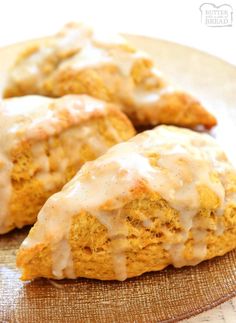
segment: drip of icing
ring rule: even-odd
[[[207,231],[204,229],[192,227],[193,245],[193,259],[191,262],[191,264],[195,265],[202,261],[202,259],[204,259],[207,253],[207,249],[205,239],[207,235]]]
[[[44,146],[40,141],[54,135],[59,134],[71,126],[76,125],[88,120],[93,116],[102,116],[106,114],[107,106],[103,102],[84,96],[71,95],[58,99],[53,99],[37,96],[29,96],[4,100],[0,102],[1,107],[0,112],[1,116],[0,121],[0,202],[1,206],[0,211],[0,232],[6,231],[10,221],[8,208],[11,196],[12,187],[11,186],[11,173],[12,167],[11,152],[20,142],[29,141],[39,141],[32,146],[32,155],[36,158],[39,169],[39,173],[35,176],[44,183],[49,185],[48,176],[51,176],[52,183],[62,176],[66,166],[67,160],[62,158],[60,174],[49,174],[49,165],[48,158],[45,151]],[[76,132],[72,128],[69,134],[64,134],[63,140],[70,141],[70,134],[73,139],[76,135],[79,140],[83,145],[85,140],[95,151],[104,152],[105,148],[100,137],[96,137],[92,131],[82,124],[80,129]],[[75,150],[71,142],[72,152],[70,154],[71,158],[78,159],[78,150]],[[76,156],[72,154],[75,151]]]
[[[158,102],[162,95],[170,93],[175,91],[174,87],[170,86],[163,86],[165,87],[156,88],[153,90],[146,90],[142,88],[135,88],[133,94],[134,100],[137,104],[141,105],[145,105],[148,106],[153,105],[157,102]]]
[[[126,249],[127,245],[127,229],[125,224],[125,220],[122,216],[121,211],[111,213],[106,211],[98,212],[94,209],[93,213],[97,218],[108,230],[108,235],[111,239],[112,253],[113,257],[114,269],[117,279],[122,281],[127,278],[126,267],[126,259],[124,253]]]
[[[70,278],[74,278],[76,277],[74,272],[72,256],[70,250],[70,246],[67,239],[62,239],[64,240],[59,241],[57,245],[55,247],[55,252],[53,249],[52,256],[52,262],[53,264],[57,263],[56,267],[54,264],[53,269],[53,275],[58,278],[63,278],[63,271],[66,267],[65,274],[66,276]]]
[[[218,197],[220,209],[225,203],[225,186],[228,172],[235,172],[214,140],[210,136],[193,132],[189,130],[174,127],[160,126],[151,131],[145,132],[124,143],[119,144],[113,147],[104,155],[92,162],[86,163],[72,180],[66,185],[62,191],[51,197],[41,211],[34,230],[24,241],[23,248],[29,248],[43,241],[50,241],[53,251],[60,240],[69,240],[70,227],[73,216],[81,211],[87,211],[95,217],[107,228],[109,236],[113,238],[115,244],[113,246],[114,269],[118,279],[124,280],[127,275],[125,271],[125,247],[123,243],[126,239],[125,219],[119,216],[122,212],[122,208],[132,196],[132,191],[140,182],[148,186],[168,202],[170,206],[178,211],[183,229],[178,237],[178,241],[171,242],[163,246],[171,255],[173,264],[178,267],[188,263],[183,254],[186,241],[191,230],[193,237],[193,252],[196,263],[204,259],[206,253],[205,230],[196,224],[194,218],[201,208],[198,190],[199,186],[207,186]],[[59,262],[54,254],[53,272],[57,274],[59,265],[60,277],[66,277],[67,261]],[[67,248],[58,254],[64,254],[65,259],[72,258],[71,251]],[[151,165],[149,158],[154,155],[156,156],[156,165]],[[212,174],[217,175],[220,179],[213,179]],[[120,237],[117,244],[114,237]],[[106,205],[109,205],[110,212],[106,210]],[[65,268],[60,267],[62,262]]]
[[[225,228],[222,222],[217,222],[216,233],[217,236],[219,236],[223,234],[225,230]]]
[[[150,219],[147,218],[143,220],[143,223],[144,227],[148,229],[151,228],[153,223],[152,222]]]
[[[160,99],[160,93],[157,92],[159,91],[136,90],[135,93],[135,101],[141,104],[152,104],[156,102]]]

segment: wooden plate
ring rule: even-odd
[[[173,322],[196,314],[213,307],[236,295],[236,251],[231,252],[224,256],[204,262],[197,266],[179,269],[168,268],[160,272],[145,274],[140,277],[122,282],[104,282],[82,279],[67,281],[56,282],[44,279],[26,283],[22,283],[19,279],[20,274],[15,265],[15,254],[28,229],[15,231],[0,237],[0,322],[7,322],[103,322]],[[154,58],[157,64],[170,80],[196,95],[218,117],[219,125],[212,133],[227,152],[234,163],[236,156],[236,68],[216,58],[190,48],[164,41],[138,36],[127,36],[133,44],[150,53]],[[4,74],[18,51],[22,49],[23,44],[1,49],[0,54],[0,77],[4,80]]]

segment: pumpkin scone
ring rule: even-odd
[[[113,145],[131,137],[135,134],[134,128],[126,116],[112,104],[103,102],[85,95],[69,95],[59,99],[55,99],[39,96],[28,96],[3,100],[0,103],[0,233],[5,233],[16,227],[20,228],[36,221],[37,214],[49,196],[60,190],[67,181],[71,179],[86,161],[95,159]]]
[[[145,272],[160,270],[171,264],[177,267],[195,265],[204,260],[222,255],[236,247],[236,172],[214,139],[207,135],[169,126],[160,126],[152,130],[144,132],[126,142],[114,146],[105,154],[94,161],[86,163],[72,180],[58,193],[50,197],[40,212],[36,223],[20,248],[17,258],[17,265],[21,268],[23,280],[45,277],[59,279],[81,277],[109,280],[121,280],[140,275]]]
[[[154,62],[147,54],[137,50],[127,43],[125,39],[120,36],[116,36],[107,38],[92,29],[80,24],[69,24],[59,33],[55,36],[28,47],[20,55],[9,73],[9,78],[6,84],[4,93],[5,97],[19,96],[27,94],[39,94],[54,97],[58,97],[68,94],[87,94],[106,101],[119,103],[120,107],[128,116],[135,126],[142,127],[163,124],[169,124],[193,128],[200,125],[209,128],[213,127],[217,122],[214,116],[203,107],[199,101],[183,90],[174,88],[166,82],[158,69],[154,66]]]

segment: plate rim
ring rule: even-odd
[[[167,40],[162,38],[150,36],[139,34],[128,33],[120,33],[125,37],[133,37],[142,40],[142,39],[150,41],[159,42],[169,45],[180,47],[184,50],[197,52],[199,54],[214,60],[221,64],[227,65],[230,69],[231,67],[236,73],[236,65],[221,58],[205,51],[204,50],[193,47],[173,41]],[[236,296],[236,286],[231,292],[202,307],[192,311],[188,313],[183,314],[167,320],[159,321],[157,322],[168,323],[173,323],[178,322],[181,320],[188,319],[196,316],[202,313],[212,309],[219,305],[224,303],[230,300]],[[29,44],[33,44],[38,42],[45,41],[51,38],[50,36],[46,37],[42,37],[31,39],[24,40],[19,42],[0,47],[0,55],[2,51],[9,50],[17,46],[23,46]]]

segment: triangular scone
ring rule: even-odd
[[[121,36],[105,39],[92,30],[82,25],[70,24],[59,34],[37,45],[31,46],[23,52],[11,70],[5,90],[5,97],[17,96],[27,94],[39,94],[56,97],[72,93],[78,94],[83,93],[108,101],[119,103],[121,108],[129,117],[135,126],[147,126],[161,124],[169,124],[183,126],[192,128],[199,125],[210,128],[216,125],[216,120],[195,98],[181,90],[177,90],[165,82],[159,71],[155,68],[152,60],[148,55],[133,48]]]
[[[37,277],[64,278],[86,277],[105,280],[116,279],[122,280],[150,271],[160,270],[172,263],[176,267],[197,264],[202,261],[223,254],[236,247],[236,173],[215,140],[208,135],[196,133],[192,131],[168,126],[160,126],[153,130],[142,133],[127,142],[116,145],[95,161],[86,163],[72,180],[58,193],[50,197],[40,212],[36,223],[23,243],[17,257],[17,265],[22,269],[22,280],[32,279]]]
[[[25,225],[34,223],[38,212],[49,196],[61,189],[65,183],[73,177],[84,162],[95,159],[113,145],[134,136],[135,132],[129,120],[121,111],[111,104],[83,95],[69,95],[59,99],[54,99],[38,96],[27,96],[19,98],[7,99],[0,102],[0,233],[4,233],[16,227],[20,228]]]

